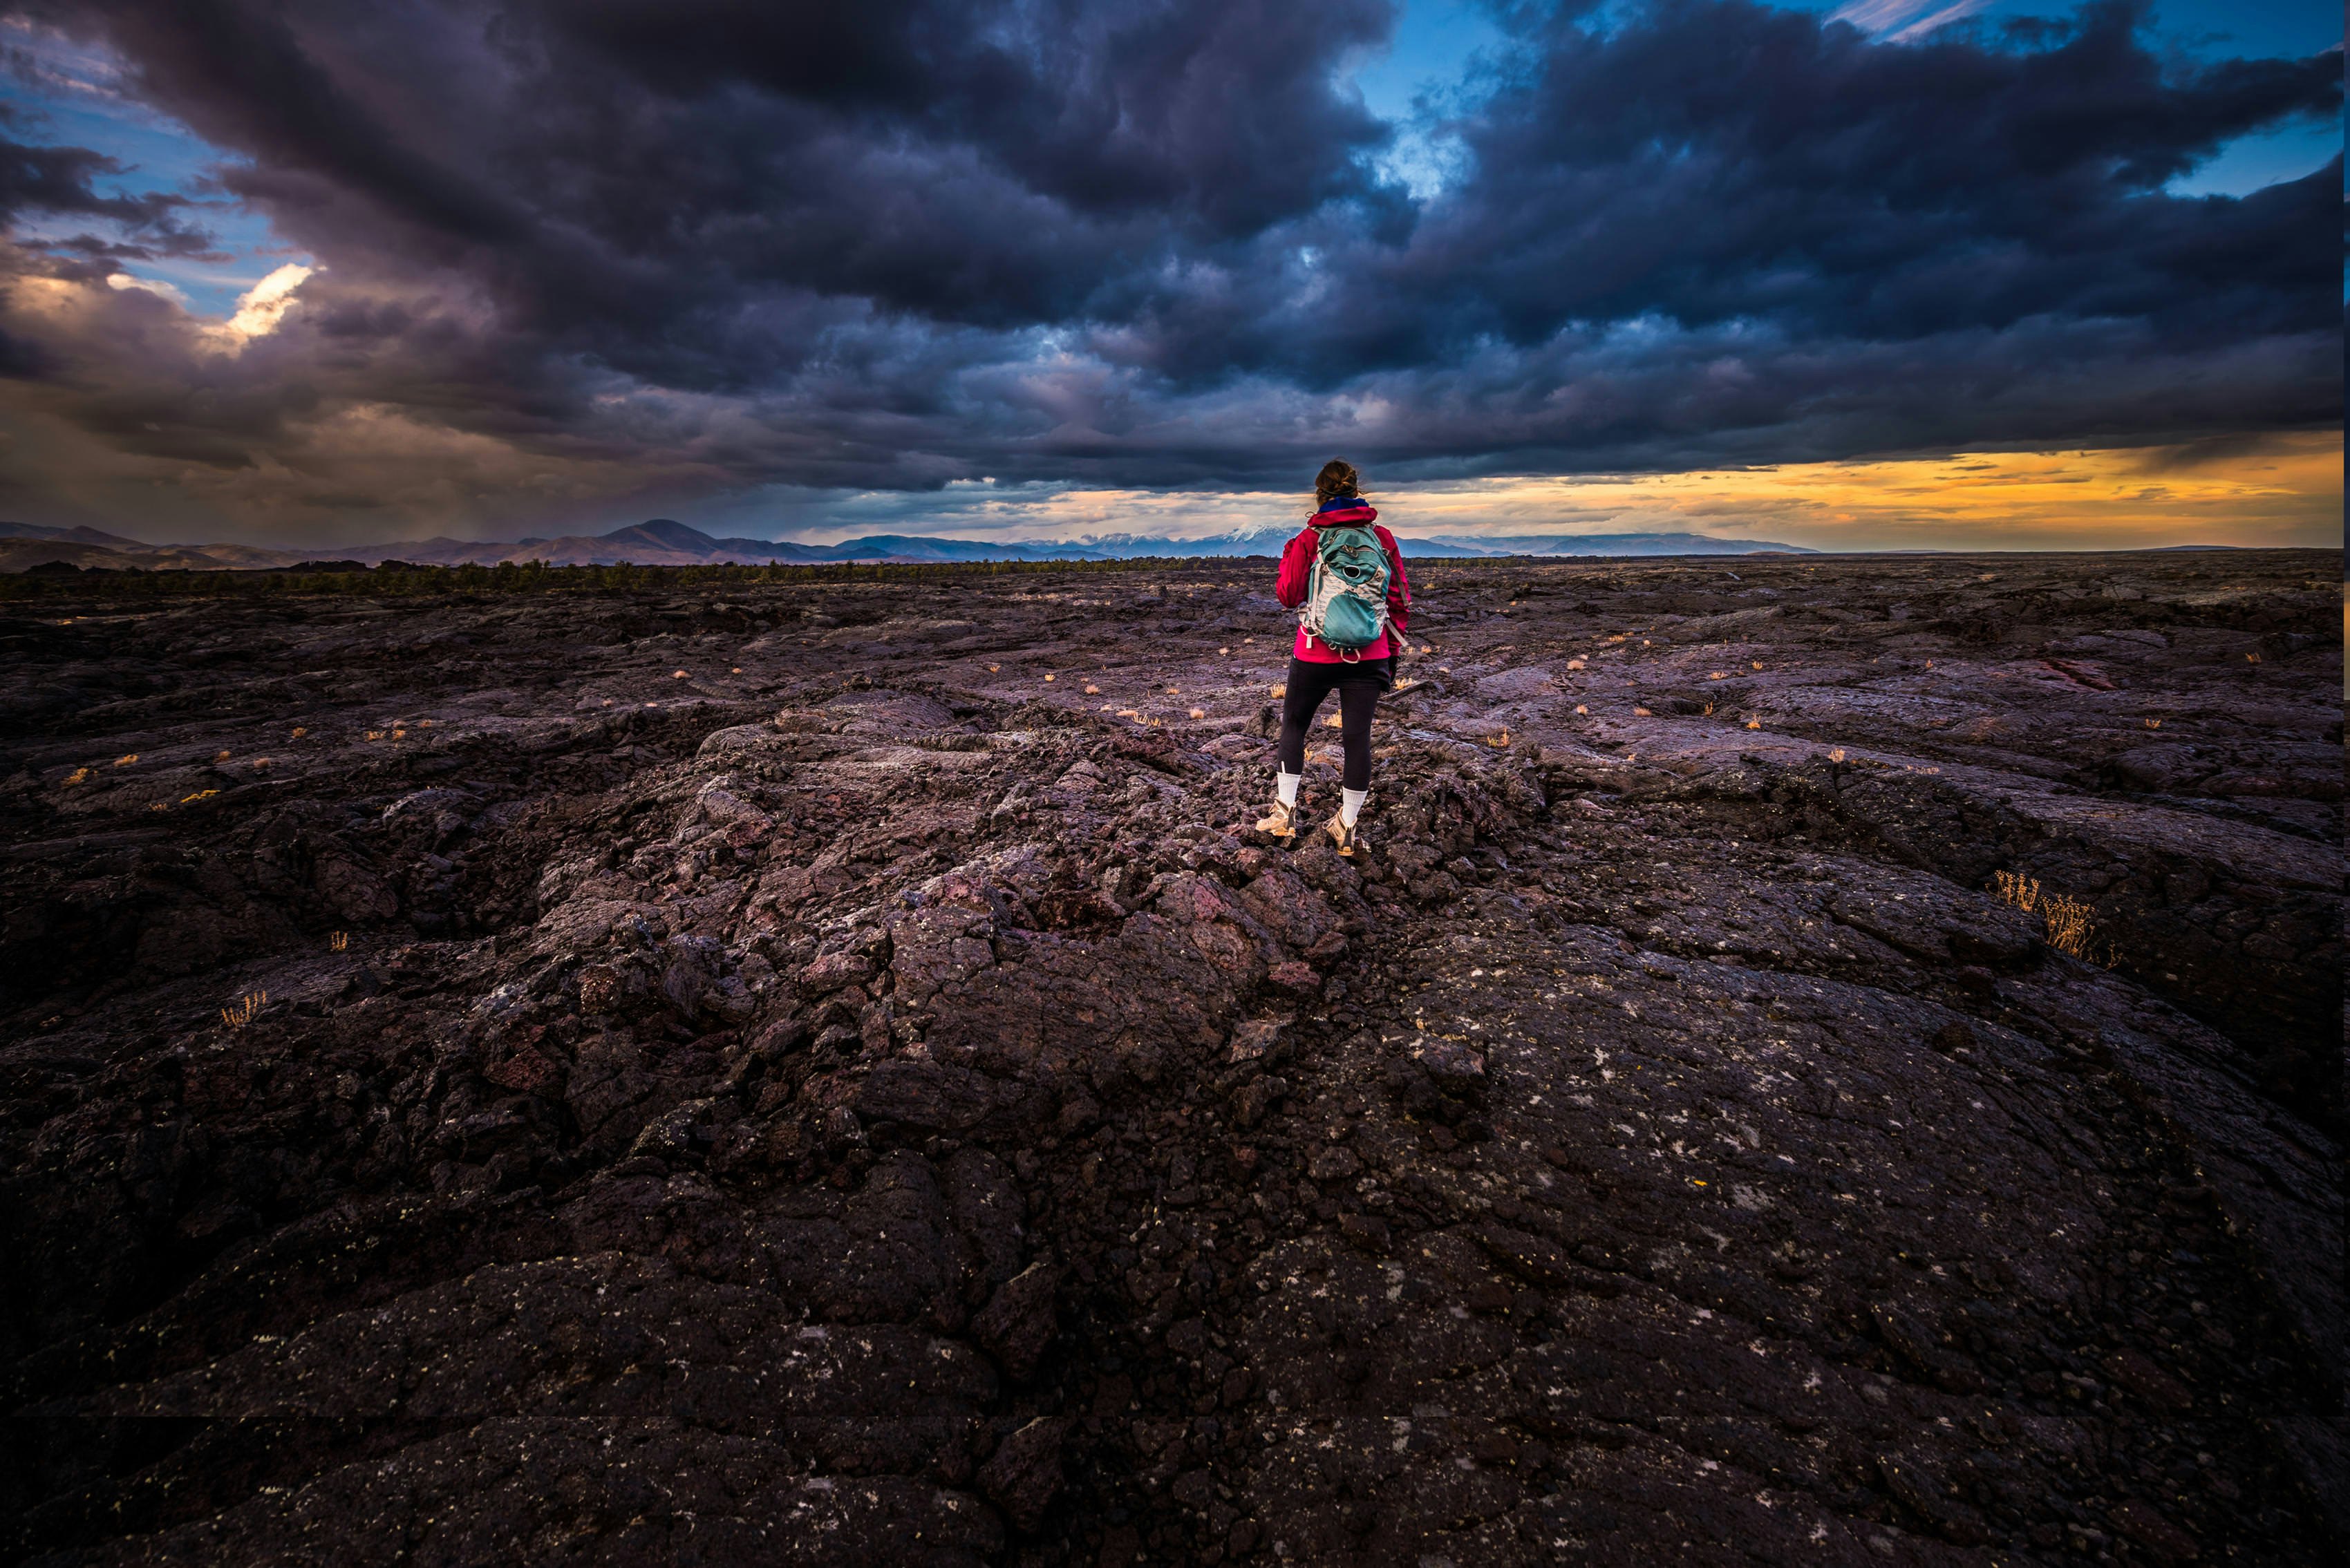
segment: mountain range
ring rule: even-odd
[[[541,561],[553,565],[744,565],[868,562],[955,562],[1132,559],[1145,556],[1277,556],[1294,531],[1270,528],[1188,540],[1144,535],[1096,535],[1067,541],[979,541],[878,534],[827,545],[711,535],[675,520],[653,519],[600,535],[528,537],[510,542],[436,538],[339,548],[333,553],[335,563],[373,566],[387,561],[435,566]],[[0,571],[22,571],[43,566],[168,570],[281,569],[314,561],[321,554],[234,545],[153,545],[86,527],[62,528],[0,522]],[[1510,555],[1651,556],[1690,554],[1814,553],[1790,545],[1681,533],[1631,533],[1606,535],[1533,535],[1490,538],[1399,536],[1406,556],[1469,558]]]

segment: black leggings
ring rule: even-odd
[[[1371,730],[1378,698],[1391,681],[1392,658],[1347,663],[1310,662],[1293,657],[1288,668],[1277,756],[1282,771],[1295,774],[1303,772],[1306,733],[1321,703],[1335,690],[1339,695],[1344,753],[1343,784],[1348,789],[1367,790],[1371,776]]]

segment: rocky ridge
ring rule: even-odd
[[[101,1563],[358,1555],[636,1562],[2327,1562],[2340,1544],[2340,742],[2330,556],[1430,566],[1409,686],[1384,706],[1367,855],[1255,839],[1283,626],[1262,585],[1217,562],[1136,581],[1068,575],[594,598],[44,606],[0,627],[21,679],[5,700],[6,1338],[11,1559]],[[1326,811],[1336,761],[1317,746],[1307,791]]]

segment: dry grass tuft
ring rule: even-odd
[[[90,778],[92,770],[87,766],[77,769],[62,782],[67,785],[75,785],[84,783]]]
[[[1994,890],[2002,900],[2026,912],[2041,915],[2046,941],[2060,951],[2085,961],[2110,964],[2114,956],[2108,945],[2101,955],[2095,937],[2094,907],[2086,901],[2066,894],[2045,892],[2035,879],[2016,872],[2001,871],[1994,874]]]
[[[1503,728],[1495,733],[1487,737],[1487,744],[1498,749],[1506,748],[1511,744],[1511,737],[1507,729]]]
[[[2092,951],[2094,926],[2093,908],[2085,902],[2062,894],[2047,898],[2042,911],[2048,940],[2060,950],[2076,958],[2095,961]]]
[[[241,1031],[249,1025],[267,1002],[268,996],[265,990],[245,993],[231,1004],[219,1009],[224,1024],[230,1029]]]
[[[113,764],[116,768],[136,763],[140,759],[139,753],[129,753],[117,758]]]
[[[338,930],[329,934],[328,941],[329,951],[340,953],[347,950],[349,944],[348,933]]]
[[[1090,695],[1099,695],[1099,689],[1097,684],[1089,683],[1084,687],[1084,694]]]

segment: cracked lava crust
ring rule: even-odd
[[[136,596],[72,584],[5,605],[0,725],[0,1086],[6,1102],[0,1552],[36,1563],[2329,1563],[2342,1548],[2341,668],[2331,554],[2217,556],[1418,563],[1411,685],[1382,703],[1362,854],[1257,839],[1286,628],[1263,562],[1014,573],[815,575],[598,592]],[[1335,733],[1316,730],[1303,820],[1336,806]]]

